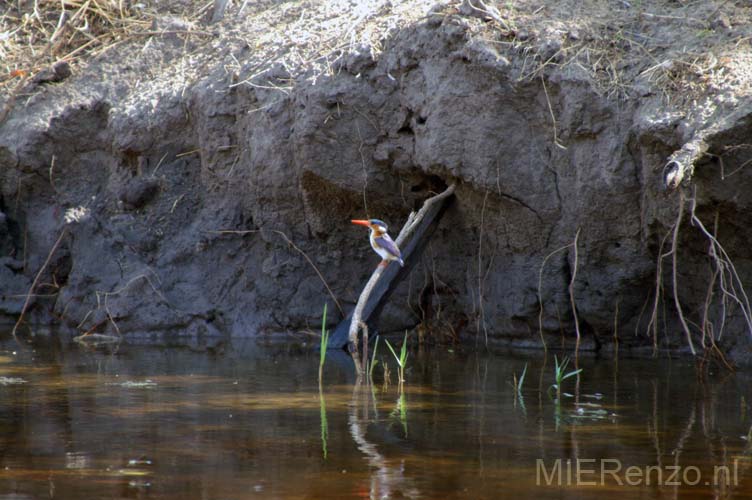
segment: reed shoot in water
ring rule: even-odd
[[[555,354],[555,383],[551,385],[550,389],[556,389],[556,401],[560,400],[562,383],[568,378],[578,375],[583,369],[579,369],[568,372],[566,372],[566,368],[569,363],[569,358],[565,356],[560,364]]]
[[[398,373],[399,383],[402,384],[405,380],[404,375],[404,371],[406,366],[408,354],[407,349],[407,333],[406,331],[399,357],[387,339],[385,339],[386,344],[389,349],[392,353],[397,363],[399,368]]]

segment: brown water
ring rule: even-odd
[[[580,360],[581,377],[565,380],[560,405],[546,395],[553,378],[553,357],[534,352],[529,359],[448,351],[412,352],[404,392],[400,394],[392,361],[392,384],[383,388],[381,368],[376,366],[376,387],[353,388],[345,365],[329,359],[321,394],[316,380],[318,352],[264,347],[249,343],[211,352],[121,345],[109,350],[89,350],[76,346],[22,350],[10,343],[0,354],[0,498],[143,498],[166,499],[318,498],[607,498],[742,497],[752,494],[752,463],[749,437],[752,415],[749,375],[720,372],[698,378],[694,365],[686,360]],[[526,362],[528,367],[521,396],[510,386],[514,373],[521,373]],[[728,485],[719,467],[729,467]],[[575,465],[579,458],[581,471],[578,482]]]

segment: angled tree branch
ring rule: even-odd
[[[365,369],[358,353],[358,334],[359,328],[362,323],[363,311],[374,288],[384,272],[388,267],[380,264],[374,271],[364,288],[353,312],[348,333],[348,347],[357,371],[359,377],[361,376]],[[431,208],[434,204],[439,203],[453,194],[457,184],[452,184],[444,191],[426,200],[419,211],[411,213],[399,234],[396,240],[397,246],[402,247],[404,242],[409,238]]]

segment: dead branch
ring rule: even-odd
[[[364,367],[361,362],[358,355],[358,331],[361,324],[363,311],[376,284],[387,267],[379,264],[372,274],[365,286],[360,296],[353,312],[348,333],[349,351],[352,357],[359,378],[364,371]],[[405,240],[410,236],[421,221],[432,205],[452,195],[457,185],[452,183],[445,191],[426,200],[421,208],[418,212],[412,212],[400,232],[396,240],[396,244],[401,248]]]

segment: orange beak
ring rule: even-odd
[[[358,225],[359,225],[371,228],[370,227],[370,222],[367,220],[351,220],[351,223]]]

